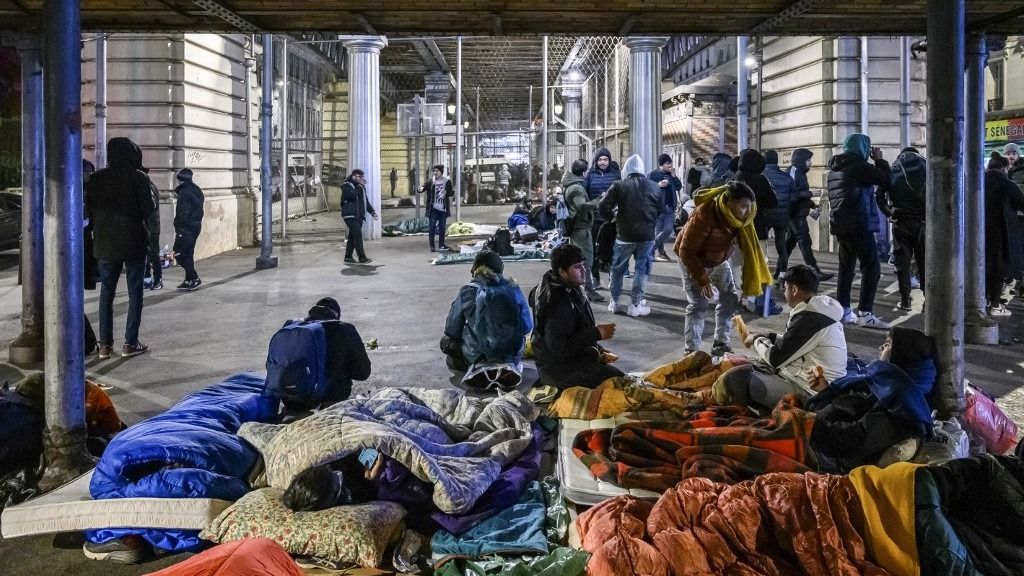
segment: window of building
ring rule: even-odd
[[[988,68],[993,81],[993,91],[988,97],[988,108],[990,112],[1003,109],[1004,87],[1004,63],[1001,59],[990,63]]]

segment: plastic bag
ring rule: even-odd
[[[911,437],[896,443],[885,450],[882,454],[877,463],[878,467],[883,468],[898,462],[907,462],[912,460],[915,456],[920,446],[920,439]]]
[[[1017,427],[995,403],[993,399],[978,387],[968,382],[966,390],[965,407],[963,416],[965,429],[983,440],[988,451],[994,454],[1004,454],[1013,449],[1016,443]]]
[[[924,439],[912,461],[921,464],[937,464],[954,459],[965,458],[970,455],[970,447],[967,432],[963,430],[956,419],[952,418],[948,421],[935,420],[932,438]]]

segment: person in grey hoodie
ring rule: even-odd
[[[615,218],[617,231],[611,274],[609,312],[618,313],[618,300],[622,291],[623,278],[628,268],[631,256],[636,260],[632,291],[632,301],[627,311],[628,316],[644,316],[651,313],[645,302],[646,283],[651,267],[651,259],[655,236],[656,222],[663,209],[663,194],[656,184],[647,177],[641,157],[635,154],[627,159],[623,171],[626,177],[612,185],[599,204],[600,211],[607,215],[617,210]]]

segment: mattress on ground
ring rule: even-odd
[[[224,500],[196,498],[128,498],[95,500],[91,498],[89,488],[92,475],[91,471],[56,490],[39,497],[5,509],[0,517],[0,535],[4,538],[70,531],[124,527],[163,529],[201,530],[232,503]]]
[[[622,495],[632,495],[638,498],[654,500],[661,496],[658,492],[640,489],[625,489],[615,484],[597,479],[590,470],[573,452],[572,448],[575,437],[579,432],[590,429],[614,428],[618,424],[631,421],[668,421],[678,419],[673,412],[652,411],[627,413],[611,418],[590,420],[570,419],[561,419],[558,446],[558,455],[557,474],[559,478],[563,495],[567,500],[580,505],[592,506],[610,498]]]

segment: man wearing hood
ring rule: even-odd
[[[777,207],[778,203],[775,191],[768,179],[763,174],[766,164],[764,156],[758,151],[751,149],[743,149],[738,157],[734,159],[735,179],[748,185],[755,195],[755,200],[757,209],[754,221],[754,227],[763,252],[767,250],[767,242],[770,228],[768,214]],[[739,284],[743,285],[743,260],[744,254],[740,251],[735,251],[732,261],[734,268],[741,271]],[[781,313],[783,309],[772,299],[769,305],[769,313],[773,315]],[[760,310],[763,304],[759,296],[756,308]]]
[[[144,353],[149,349],[138,338],[143,302],[143,284],[148,238],[146,222],[156,208],[152,194],[152,184],[146,174],[136,169],[138,149],[131,139],[120,137],[110,139],[107,145],[108,166],[95,172],[85,185],[85,216],[93,224],[93,252],[98,261],[101,284],[99,308],[100,323],[99,358],[104,359],[111,357],[113,344],[113,302],[122,268],[126,275],[129,303],[122,357],[129,357]]]
[[[359,256],[358,263],[365,264],[373,261],[365,255],[363,243],[363,225],[368,212],[375,220],[377,216],[372,205],[367,201],[365,185],[365,176],[363,170],[357,168],[353,170],[342,186],[341,208],[342,216],[348,230],[346,242],[344,262],[349,263],[357,263],[353,258],[353,252]]]
[[[176,288],[180,290],[194,291],[201,285],[201,281],[196,272],[194,262],[194,254],[196,243],[201,231],[204,212],[204,193],[193,181],[193,172],[188,168],[183,168],[176,176],[179,183],[175,190],[177,199],[174,222],[175,232],[174,251],[180,264],[185,271],[184,281]]]
[[[587,269],[585,288],[587,298],[592,302],[603,302],[605,298],[594,290],[594,241],[592,228],[599,199],[590,200],[584,186],[585,181],[583,176],[588,166],[586,161],[580,158],[572,163],[569,171],[563,177],[562,184],[564,200],[568,213],[570,241],[582,251]]]
[[[668,154],[661,154],[658,158],[658,168],[652,171],[648,176],[661,190],[663,197],[663,209],[656,222],[656,230],[654,259],[663,262],[671,262],[664,248],[664,243],[673,231],[674,218],[679,198],[679,193],[682,189],[682,182],[673,172],[673,160]]]
[[[1010,164],[1008,175],[1011,180],[1024,190],[1024,158],[1020,153],[1020,146],[1015,143],[1009,143],[1004,146],[1003,155],[1006,157]]]
[[[613,183],[622,178],[618,165],[613,161],[608,148],[599,148],[595,154],[594,160],[584,178],[584,187],[590,200],[600,199]],[[596,262],[591,271],[593,278],[593,289],[601,289],[599,270],[601,266],[611,264],[607,262]],[[605,221],[603,216],[599,211],[595,216],[592,228],[592,237],[596,243],[601,227]]]
[[[884,160],[880,149],[872,148],[869,136],[855,132],[846,137],[843,152],[830,159],[827,182],[830,211],[830,231],[836,236],[839,246],[839,266],[837,299],[845,308],[843,323],[855,323],[869,328],[888,329],[889,325],[872,312],[880,275],[880,265],[875,236],[879,229],[876,207],[884,205],[885,193],[891,184],[891,172],[889,164]],[[861,284],[857,311],[851,310],[851,294],[855,266],[860,261]],[[868,162],[869,157],[875,164]]]
[[[766,165],[763,174],[774,190],[777,203],[775,207],[765,210],[765,226],[773,232],[777,256],[777,261],[774,273],[774,277],[781,283],[782,277],[788,268],[788,252],[786,248],[791,209],[794,202],[794,195],[795,183],[790,175],[779,167],[778,151],[768,150],[764,156]]]
[[[609,378],[623,375],[622,371],[608,364],[609,354],[598,342],[613,338],[615,331],[615,324],[597,325],[590,304],[581,290],[587,273],[582,252],[579,247],[572,244],[562,244],[553,250],[551,256],[551,269],[545,273],[540,284],[530,292],[529,302],[534,314],[532,345],[541,383],[552,385],[560,389],[576,386],[594,388]]]
[[[897,275],[900,298],[899,309],[906,311],[911,310],[911,280],[914,262],[919,272],[922,290],[924,289],[923,274],[925,267],[925,223],[926,161],[914,147],[908,147],[903,149],[892,165],[892,182],[888,191],[884,209],[886,216],[893,220],[893,257]]]
[[[799,246],[804,262],[816,271],[821,282],[832,278],[833,274],[822,271],[819,266],[814,253],[807,219],[815,206],[807,177],[813,152],[805,148],[798,148],[792,153],[789,174],[794,183],[792,197],[789,236],[786,245],[787,259],[795,247]]]
[[[711,168],[703,173],[698,187],[707,188],[722,186],[732,179],[733,171],[731,167],[732,157],[723,152],[718,152],[712,158]],[[690,195],[693,196],[693,190]]]
[[[635,273],[633,279],[631,304],[626,312],[630,316],[644,316],[651,313],[645,302],[645,287],[651,268],[651,259],[655,236],[656,223],[663,210],[663,194],[656,184],[646,176],[642,158],[635,154],[628,158],[624,166],[625,178],[613,184],[598,204],[600,211],[608,215],[617,210],[615,218],[617,235],[614,247],[611,275],[609,312],[618,313],[618,301],[622,291],[623,280],[631,257],[635,259]]]
[[[686,179],[686,194],[692,197],[695,190],[701,187],[701,181],[705,178],[704,174],[710,174],[710,167],[706,165],[706,161],[702,156],[695,159],[693,164],[687,172]]]
[[[449,249],[445,244],[446,221],[451,212],[451,200],[454,196],[454,190],[451,182],[444,174],[445,166],[440,164],[433,167],[432,172],[433,176],[432,180],[423,185],[422,190],[428,200],[428,220],[429,224],[428,237],[430,252],[435,252],[435,242],[434,237],[436,232],[438,239],[437,247],[444,252]],[[503,165],[500,173],[508,174],[507,165]],[[503,188],[507,189],[508,183],[508,176],[506,176]]]

